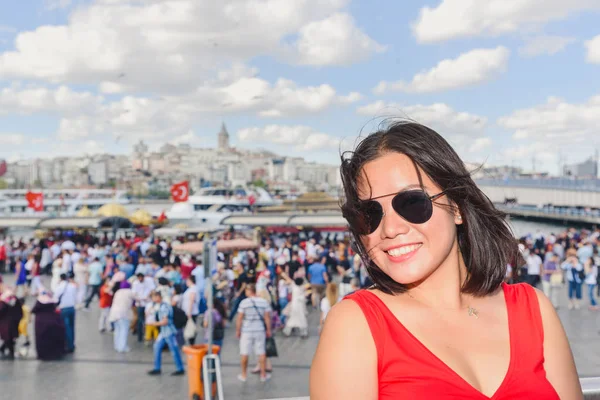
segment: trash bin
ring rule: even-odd
[[[204,399],[204,391],[202,379],[202,361],[204,357],[208,352],[208,344],[199,344],[201,345],[185,346],[183,347],[183,351],[187,359],[187,369],[189,392],[188,399]],[[220,351],[220,346],[214,345],[212,347],[212,354],[216,354]],[[215,388],[213,386],[213,396],[215,392]]]

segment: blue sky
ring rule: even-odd
[[[336,164],[340,146],[348,148],[363,127],[367,132],[376,127],[373,117],[408,116],[430,126],[446,137],[467,161],[519,165],[529,169],[535,156],[537,168],[556,173],[561,162],[575,162],[589,157],[600,144],[597,134],[600,118],[600,29],[597,25],[600,3],[583,0],[516,0],[508,3],[502,0],[371,1],[329,0],[86,0],[1,0],[0,42],[0,157],[11,159],[104,152],[127,153],[140,138],[157,147],[166,141],[214,147],[221,121],[227,122],[233,145],[244,148],[267,148],[282,154]]]

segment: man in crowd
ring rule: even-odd
[[[158,321],[152,325],[160,328],[160,333],[154,344],[154,369],[148,372],[149,375],[161,375],[161,366],[162,350],[166,342],[174,359],[176,370],[171,375],[176,376],[185,374],[182,360],[176,337],[177,331],[173,322],[173,309],[171,305],[163,301],[160,291],[152,291],[152,301],[158,305]]]

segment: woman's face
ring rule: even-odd
[[[433,273],[448,257],[456,241],[456,225],[462,222],[451,210],[438,205],[450,205],[449,200],[445,195],[435,200],[432,217],[424,224],[413,224],[408,222],[395,212],[392,206],[393,195],[374,200],[380,203],[385,214],[376,230],[372,233],[362,237],[362,241],[371,258],[380,269],[398,283],[407,285],[420,283]],[[399,153],[390,152],[364,165],[359,183],[359,196],[361,200],[397,193],[404,190],[420,190],[419,180],[415,166],[409,157]],[[424,172],[420,170],[424,188],[429,196],[436,195],[442,191]]]

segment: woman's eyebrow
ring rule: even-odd
[[[394,195],[402,192],[407,191],[414,189],[423,189],[427,190],[427,187],[425,186],[422,187],[420,184],[413,184],[403,187],[401,190],[394,192],[378,196],[372,197],[368,199],[364,200],[365,201],[380,199],[381,198]]]

